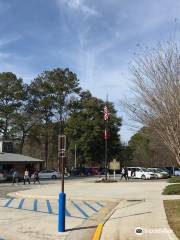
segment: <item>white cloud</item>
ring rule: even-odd
[[[99,12],[93,7],[87,6],[89,5],[85,4],[85,1],[83,0],[57,0],[58,5],[61,7],[62,2],[63,3],[67,4],[68,7],[77,11],[79,11],[83,13],[86,17],[97,15],[99,15]]]
[[[13,35],[15,36],[4,37],[0,38],[0,48],[4,47],[5,45],[13,42],[20,39],[22,37],[19,35]]]

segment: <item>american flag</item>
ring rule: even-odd
[[[109,118],[109,114],[108,109],[106,104],[104,107],[104,119],[106,122]]]

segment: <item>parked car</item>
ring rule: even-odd
[[[85,176],[89,176],[93,174],[92,173],[91,168],[84,168],[83,167],[82,172]]]
[[[106,173],[106,169],[104,168],[100,168],[100,173],[101,175],[105,175]],[[107,173],[109,171],[107,168]]]
[[[168,174],[169,175],[171,175],[170,172],[171,171],[166,168],[155,168],[157,169]]]
[[[159,171],[165,174],[167,174],[167,177],[171,177],[171,173],[168,169],[164,168],[157,168]]]
[[[42,179],[56,179],[61,177],[61,176],[60,172],[59,172],[55,170],[43,170],[39,172],[39,178]],[[32,178],[34,177],[32,173],[31,179]]]
[[[100,173],[100,168],[96,167],[89,168],[91,169],[91,174],[94,175],[99,175]]]
[[[156,177],[156,178],[161,179],[170,177],[169,176],[169,174],[163,170],[159,168],[148,168],[148,170],[154,173]]]
[[[16,181],[19,182],[24,180],[24,174],[17,171],[16,177]],[[7,180],[8,181],[12,181],[13,177],[13,172],[11,171],[5,174],[6,181]]]
[[[174,175],[175,168],[173,167],[166,167],[164,168],[163,169],[163,170],[168,171],[168,172],[170,176]]]
[[[76,168],[73,168],[72,170],[71,168],[70,175],[75,176],[79,176],[81,173],[80,169]]]
[[[3,172],[0,172],[0,181],[3,181],[7,179],[7,178]]]
[[[176,176],[180,176],[180,167],[179,169],[175,169],[174,174]]]
[[[115,170],[116,175],[117,174],[121,174],[121,170],[120,169],[116,169],[118,170]],[[114,170],[110,169],[108,170],[109,174],[114,174]]]
[[[156,178],[156,175],[152,172],[145,168],[141,167],[130,167],[126,168],[128,169],[128,177],[131,177],[131,173],[133,170],[133,174],[134,173],[132,177],[134,178],[143,179],[143,180],[148,179]]]
[[[70,171],[70,175],[75,176],[88,176],[92,174],[91,171],[91,169],[89,168],[74,168]]]

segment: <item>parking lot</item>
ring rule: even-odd
[[[57,199],[39,198],[37,195],[37,198],[15,197],[10,197],[6,195],[12,192],[24,192],[24,190],[30,191],[37,190],[40,194],[41,190],[39,189],[46,187],[49,189],[50,186],[59,186],[59,180],[50,180],[46,181],[42,181],[42,185],[36,185],[32,184],[24,186],[22,183],[13,186],[11,183],[0,184],[0,237],[4,240],[14,240],[14,234],[18,234],[18,239],[60,239],[64,239],[64,236],[70,231],[78,226],[82,225],[83,221],[88,222],[94,216],[98,215],[101,210],[104,209],[109,202],[101,200],[93,200],[81,199],[83,200],[75,199],[67,199],[66,206],[66,228],[67,232],[63,235],[59,235],[57,231],[58,207],[58,203]],[[73,180],[73,183],[79,182],[84,180],[82,178],[77,178]],[[89,182],[89,177],[85,181]],[[72,184],[72,180],[67,180]],[[11,228],[9,232],[9,225],[11,225]],[[43,192],[46,194],[47,192]]]
[[[67,198],[66,209],[66,232],[62,234],[58,233],[57,229],[58,211],[58,196],[60,189],[60,180],[51,180],[41,181],[41,185],[37,184],[24,185],[21,183],[14,185],[10,183],[5,183],[0,185],[0,237],[4,240],[14,240],[14,236],[17,235],[19,240],[30,240],[41,239],[49,240],[64,239],[68,236],[72,236],[66,239],[82,239],[78,236],[84,236],[84,239],[90,239],[97,225],[98,217],[103,213],[106,215],[108,213],[107,208],[112,204],[118,205],[120,210],[116,211],[115,218],[119,219],[119,224],[129,226],[131,223],[131,229],[124,227],[119,234],[128,234],[132,235],[137,224],[137,221],[143,226],[153,227],[162,225],[168,228],[162,203],[163,196],[161,195],[162,189],[168,184],[166,179],[159,180],[155,179],[151,180],[132,179],[128,180],[120,180],[120,174],[117,177],[118,182],[112,183],[95,183],[96,177],[74,177],[66,178],[65,183],[65,190]],[[101,238],[104,240],[104,236],[116,235],[117,233],[114,227],[114,220],[106,224]]]
[[[0,207],[5,208],[17,209],[25,211],[29,211],[48,214],[58,215],[58,202],[57,200],[41,199],[36,199],[16,198],[7,198],[3,199],[0,199]],[[68,199],[66,206],[66,217],[81,219],[87,219],[95,213],[96,213],[103,207],[108,203],[106,202],[100,201],[85,201],[73,200],[69,201]]]

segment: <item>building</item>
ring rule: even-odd
[[[13,153],[13,143],[10,141],[0,141],[0,172],[3,173],[9,173],[10,171],[10,170],[15,168],[19,173],[23,173],[24,172],[27,167],[31,173],[32,171],[33,173],[34,169],[41,169],[44,162],[44,160],[42,160],[19,154]]]

